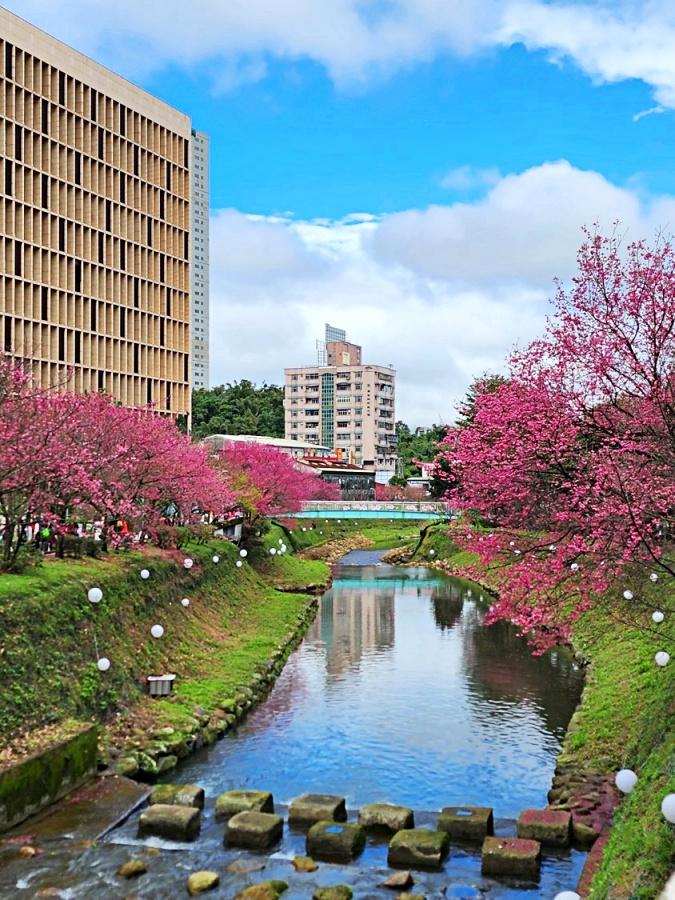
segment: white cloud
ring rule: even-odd
[[[675,4],[670,0],[595,0],[591,2],[546,2],[538,0],[392,0],[366,3],[362,0],[208,0],[144,0],[47,0],[5,0],[5,6],[82,50],[135,77],[173,63],[187,67],[206,62],[214,73],[213,88],[223,90],[265,77],[268,58],[291,60],[310,59],[322,65],[336,84],[345,87],[362,86],[445,53],[463,56],[522,41],[528,48],[548,50],[552,61],[568,56],[598,83],[637,78],[654,87],[658,104],[675,108]]]
[[[580,171],[563,160],[502,178],[482,201],[404,212],[381,218],[359,213],[338,222],[256,218],[226,211],[215,215],[212,236],[212,383],[244,378],[280,383],[284,366],[310,364],[315,358],[315,339],[321,337],[325,321],[347,329],[350,339],[363,345],[366,361],[395,365],[398,373],[398,416],[414,425],[454,419],[454,408],[474,377],[486,371],[499,371],[513,345],[526,343],[541,332],[555,276],[568,277],[574,269],[581,224],[598,220],[609,226],[618,218],[629,237],[652,237],[658,226],[675,227],[675,197],[658,197],[643,205],[631,190],[614,186],[597,173]],[[265,278],[259,277],[259,264],[268,266]]]
[[[637,113],[632,117],[632,121],[637,122],[646,117],[653,115],[657,115],[662,114],[666,112],[666,109],[662,106],[658,105],[653,107],[643,110]]]
[[[478,188],[483,188],[492,186],[500,180],[500,171],[496,168],[480,168],[468,165],[464,165],[453,169],[446,173],[440,181],[441,187],[457,191],[469,191]]]

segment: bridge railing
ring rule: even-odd
[[[341,511],[347,513],[351,511],[400,512],[420,512],[443,516],[449,516],[451,512],[448,502],[440,501],[303,501],[302,506],[302,512],[318,512]]]

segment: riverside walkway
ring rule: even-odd
[[[447,503],[442,501],[304,501],[300,512],[292,515],[299,518],[349,519],[388,519],[392,520],[411,519],[425,520],[434,519],[448,519],[452,512]]]

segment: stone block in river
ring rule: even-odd
[[[363,806],[359,812],[358,820],[360,825],[368,830],[389,832],[394,833],[403,829],[414,829],[414,814],[410,808],[383,803],[376,803]]]
[[[189,876],[187,882],[187,891],[190,896],[195,896],[214,889],[219,885],[220,879],[218,873],[210,871],[198,871]]]
[[[446,832],[452,840],[467,841],[482,841],[485,837],[494,834],[493,815],[493,809],[486,807],[456,806],[443,808],[438,818],[437,826],[438,830]]]
[[[569,811],[546,809],[528,809],[521,813],[517,821],[517,833],[519,838],[535,840],[546,846],[553,846],[560,847],[569,845],[571,830],[571,815]]]
[[[141,813],[138,830],[138,837],[142,838],[150,836],[154,836],[175,841],[194,841],[200,833],[200,810],[192,807],[163,804],[154,804]]]
[[[204,806],[204,791],[200,786],[192,785],[163,784],[154,788],[148,801],[150,805],[160,804],[193,807],[201,810]]]
[[[345,799],[338,796],[322,794],[306,794],[292,801],[289,810],[288,816],[289,824],[302,827],[306,827],[318,822],[327,821],[344,822],[347,818]]]
[[[366,841],[365,830],[359,825],[351,823],[330,821],[322,821],[311,826],[307,834],[306,843],[307,854],[314,859],[333,862],[348,862],[357,857],[363,851]]]
[[[274,813],[274,805],[273,796],[270,792],[247,790],[234,790],[219,795],[216,800],[215,815],[217,820],[229,818],[238,813],[252,811],[268,813]]]
[[[541,853],[541,846],[539,842],[534,840],[517,838],[505,838],[489,836],[484,839],[482,850],[482,859],[481,870],[484,875],[510,875],[525,876],[536,879],[539,873]]]
[[[283,832],[283,819],[275,814],[253,811],[244,811],[236,814],[229,819],[225,840],[227,845],[241,848],[263,850],[268,848],[279,841]]]
[[[399,831],[389,843],[388,862],[390,866],[421,868],[439,868],[448,854],[450,841],[449,835],[445,832],[425,829],[408,829]]]
[[[572,828],[572,835],[575,842],[585,847],[591,847],[599,836],[599,832],[590,824],[579,820],[573,817]]]

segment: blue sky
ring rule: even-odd
[[[211,381],[215,384],[242,378],[280,382],[284,366],[311,361],[325,321],[345,327],[371,362],[394,362],[399,373],[398,414],[413,425],[452,420],[455,405],[474,376],[503,369],[509,350],[534,338],[543,327],[555,276],[571,277],[583,225],[597,222],[606,230],[615,222],[630,239],[675,230],[675,4],[670,0],[316,0],[144,0],[15,0],[6,6],[188,113],[211,138]]]

